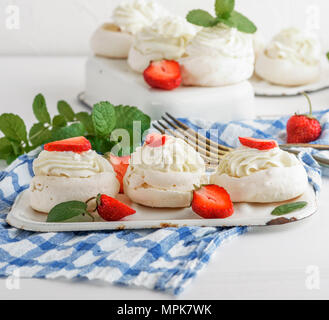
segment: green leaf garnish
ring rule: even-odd
[[[109,102],[101,102],[95,105],[91,114],[87,112],[80,112],[75,114],[71,107],[63,100],[59,101],[57,105],[59,113],[51,119],[46,106],[46,102],[42,94],[38,94],[34,99],[33,104],[33,111],[39,122],[34,124],[30,129],[28,134],[23,120],[17,115],[5,113],[0,116],[0,130],[4,135],[0,140],[0,159],[5,160],[9,164],[19,156],[32,150],[48,142],[80,136],[84,136],[91,142],[93,150],[104,154],[110,151],[115,146],[121,149],[118,154],[123,155],[129,154],[134,151],[136,147],[140,145],[141,139],[135,139],[139,136],[142,137],[143,133],[150,128],[151,119],[136,107],[124,106],[114,106]],[[129,135],[128,144],[124,146],[118,145],[122,140],[118,134],[113,134],[116,129],[125,129]],[[134,126],[134,120],[138,124]]]
[[[51,120],[47,108],[44,96],[42,94],[38,94],[35,98],[33,104],[33,111],[35,116],[39,122],[44,123],[50,123]]]
[[[71,122],[73,121],[75,116],[74,112],[70,106],[66,101],[60,100],[62,101],[59,101],[57,106],[59,114],[63,116],[64,117],[66,121]]]
[[[23,141],[26,142],[27,140],[27,133],[25,124],[23,120],[18,116],[13,114],[5,113],[0,116],[0,131],[2,131],[5,136],[10,139],[19,142]]]
[[[84,215],[90,215],[88,211],[87,210],[87,204],[83,202],[79,201],[70,201],[62,203],[61,203],[52,208],[48,215],[46,222],[60,222],[65,221],[77,216]]]
[[[218,22],[217,19],[212,16],[212,15],[205,11],[200,9],[196,9],[198,10],[193,10],[189,12],[186,18],[188,22],[189,22],[196,25],[206,27],[211,27],[215,26]]]
[[[75,115],[76,119],[82,123],[85,127],[89,135],[90,134],[94,134],[95,132],[93,123],[92,118],[92,116],[86,112],[80,112]]]
[[[326,55],[328,60],[329,60],[329,53],[328,51]]]
[[[8,164],[12,162],[12,158],[14,158],[16,157],[14,152],[13,147],[9,139],[5,137],[1,137],[3,138],[0,138],[0,159],[6,160]]]
[[[64,116],[62,115],[58,115],[54,116],[54,117],[52,121],[52,126],[55,127],[65,127],[67,124],[67,122]]]
[[[49,129],[42,123],[37,123],[32,126],[29,132],[29,139],[31,142],[33,146],[39,146],[45,143],[51,139],[51,133]]]
[[[216,0],[215,5],[215,9],[216,15],[224,18],[228,17],[233,10],[235,5],[235,0]]]
[[[102,137],[108,137],[113,129],[115,128],[116,122],[116,117],[114,107],[111,103],[107,102],[100,102],[94,105],[92,115],[92,119],[96,134]]]
[[[86,134],[86,130],[83,124],[81,123],[74,123],[70,125],[65,127],[58,128],[54,128],[52,132],[52,140],[54,141],[66,139],[74,137],[84,136]]]
[[[232,27],[237,28],[240,32],[249,33],[254,33],[257,31],[257,27],[246,17],[240,13],[234,10],[235,4],[235,0],[215,0],[215,9],[216,17],[214,17],[209,13],[203,10],[193,10],[189,12],[186,18],[188,22],[199,26],[208,27],[213,27],[220,23],[222,23],[232,28]]]
[[[141,140],[134,140],[134,135],[142,138],[144,132],[150,128],[151,122],[151,118],[147,115],[140,111],[137,107],[125,106],[120,105],[115,107],[116,121],[115,129],[124,129],[128,131],[130,138],[130,142],[129,147],[125,149],[121,155],[128,155],[133,152],[135,148],[141,144]]]
[[[252,22],[246,17],[240,13],[236,11],[233,11],[228,19],[224,19],[222,22],[225,24],[226,24],[231,27],[232,25],[238,29],[240,31],[246,33],[254,33],[257,31],[257,27],[255,26],[253,22]]]
[[[304,201],[299,201],[301,202],[290,203],[278,206],[271,212],[272,215],[279,216],[287,214],[300,209],[304,208],[308,203]]]

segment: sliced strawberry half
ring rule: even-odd
[[[157,133],[150,133],[152,134],[148,134],[145,140],[145,144],[151,147],[160,147],[164,145],[166,143],[167,137],[168,136]]]
[[[60,152],[67,151],[71,151],[77,153],[81,153],[87,151],[91,149],[91,145],[89,141],[89,140],[82,136],[78,137],[76,137],[63,140],[56,141],[48,143],[44,145],[44,150],[49,151],[56,151]]]
[[[256,139],[257,138],[245,137],[239,137],[240,142],[241,144],[250,148],[252,148],[260,150],[269,150],[278,147],[278,143],[274,140]]]
[[[111,197],[104,194],[98,194],[97,198],[96,199],[97,207],[97,211],[98,213],[104,220],[109,221],[116,221],[120,220],[125,217],[133,214],[137,212],[136,211],[125,204],[116,199]]]
[[[116,176],[118,180],[120,183],[120,193],[123,193],[123,179],[129,165],[130,156],[124,156],[122,157],[116,156],[110,153],[109,160],[112,165],[113,168],[116,173]]]
[[[204,218],[209,219],[219,219],[226,218],[230,216],[234,213],[234,209],[233,204],[227,191],[223,188],[216,185],[206,185],[197,190],[194,190],[193,195],[192,206],[192,210],[199,215]]]
[[[151,62],[147,69],[143,73],[145,81],[153,88],[157,88],[167,90],[172,90],[180,86],[182,79],[181,75],[180,66],[178,62],[173,60],[163,60],[161,61]]]

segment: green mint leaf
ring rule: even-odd
[[[218,22],[218,20],[212,16],[212,15],[205,11],[200,9],[196,9],[198,10],[193,10],[188,13],[186,17],[187,21],[193,24],[200,26],[207,27],[211,27],[215,26]]]
[[[54,141],[61,140],[73,137],[84,136],[86,132],[86,130],[83,124],[81,123],[74,123],[66,127],[54,128],[52,131],[51,140]]]
[[[328,60],[329,60],[329,53],[328,51],[326,55]]]
[[[136,147],[140,145],[141,140],[137,141],[133,141],[134,133],[137,138],[137,136],[142,137],[143,133],[150,128],[151,122],[151,118],[136,107],[128,106],[124,106],[120,105],[115,107],[116,120],[116,124],[115,129],[123,129],[127,130],[130,136],[130,146],[126,146],[124,153],[129,153],[134,151]],[[135,121],[135,126],[133,125]]]
[[[308,203],[304,201],[299,201],[301,202],[290,203],[278,206],[271,212],[272,215],[279,216],[287,214],[300,209],[304,208]]]
[[[233,10],[235,5],[235,0],[216,0],[215,5],[215,11],[217,16],[220,17],[227,18]]]
[[[75,116],[74,112],[70,106],[66,101],[60,100],[57,105],[58,111],[65,119],[66,121],[70,122],[74,121]]]
[[[65,221],[77,216],[88,214],[87,211],[87,204],[83,202],[77,201],[69,201],[67,202],[61,203],[52,208],[48,215],[47,220],[47,222],[60,222]]]
[[[12,144],[13,151],[16,157],[20,156],[20,155],[24,154],[24,150],[21,144],[22,143],[20,143],[16,141],[11,141],[11,146]]]
[[[18,158],[17,157],[15,154],[11,154],[7,157],[6,161],[8,165],[9,165]]]
[[[52,126],[55,127],[65,127],[67,124],[67,122],[64,116],[62,115],[58,115],[54,116],[54,117],[52,121]]]
[[[115,112],[114,107],[111,103],[107,102],[101,102],[94,105],[92,113],[92,119],[95,130],[96,135],[100,136],[101,137],[108,137],[114,128],[116,124],[116,116]]]
[[[29,132],[29,139],[33,146],[36,147],[48,142],[51,140],[51,134],[50,130],[46,127],[45,127],[43,123],[37,123],[32,126]]]
[[[44,97],[42,94],[38,94],[35,98],[33,102],[33,111],[35,116],[39,122],[44,123],[49,123],[49,125],[51,120],[47,109],[46,102]]]
[[[87,131],[88,134],[93,134],[95,133],[94,126],[93,124],[92,117],[89,113],[85,112],[80,112],[75,115],[76,119],[82,123],[85,127]]]
[[[240,32],[249,33],[254,33],[257,31],[257,27],[246,17],[240,13],[236,11],[233,11],[227,19],[221,19],[221,22],[231,27],[236,27]]]
[[[15,156],[12,144],[11,144],[10,140],[5,137],[1,137],[3,138],[0,138],[0,159],[6,160],[12,156]]]
[[[106,153],[110,151],[113,146],[113,143],[110,142],[109,139],[101,137],[95,136],[86,136],[86,137],[90,142],[92,146],[92,149],[99,153],[105,154]]]
[[[23,120],[17,115],[6,113],[5,113],[0,116],[0,131],[2,131],[5,136],[11,140],[18,141],[16,142],[20,142],[22,141],[27,142],[27,133],[25,124]]]

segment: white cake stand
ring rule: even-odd
[[[159,90],[150,88],[145,82],[142,75],[132,71],[125,60],[119,60],[96,57],[89,57],[86,66],[86,82],[85,91],[79,95],[79,100],[85,104],[91,106],[100,101],[109,101],[115,105],[126,105],[137,106],[154,120],[160,119],[164,112],[168,112],[178,117],[188,117],[190,118],[224,122],[234,120],[252,119],[255,117],[254,94],[253,88],[249,81],[245,81],[237,84],[223,87],[180,87],[171,91]]]

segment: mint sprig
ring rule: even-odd
[[[199,9],[193,10],[188,13],[186,18],[188,22],[199,26],[208,27],[213,27],[220,23],[227,25],[227,26],[237,28],[240,32],[249,33],[251,34],[256,32],[257,28],[253,22],[249,20],[246,16],[234,10],[235,4],[235,0],[215,0],[215,11],[216,17],[214,17],[209,13],[203,10]]]
[[[108,102],[102,102],[95,104],[92,113],[80,112],[76,113],[66,101],[62,100],[57,103],[58,115],[51,117],[47,109],[46,100],[42,94],[38,94],[33,101],[33,112],[38,122],[32,125],[28,132],[23,120],[17,115],[9,113],[5,113],[0,116],[0,130],[4,136],[0,138],[0,159],[6,160],[9,164],[21,155],[30,151],[48,142],[65,139],[78,136],[85,136],[91,143],[94,150],[100,153],[104,153],[108,152],[122,140],[119,134],[111,135],[117,129],[123,129],[128,131],[130,136],[130,140],[127,145],[117,155],[126,155],[133,151],[142,142],[133,138],[134,134],[139,133],[140,141],[144,131],[150,128],[151,118],[136,107],[126,106],[115,106]],[[138,127],[134,128],[134,121],[140,122]]]

